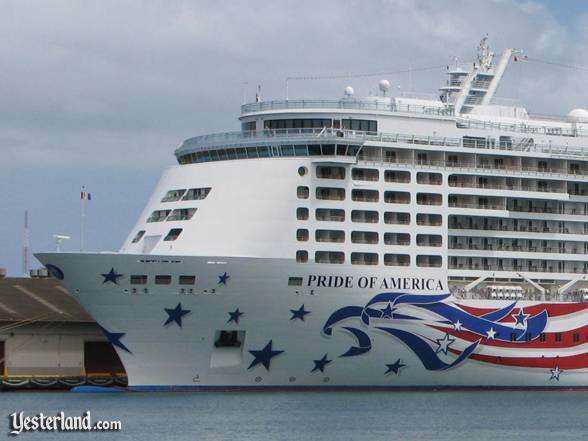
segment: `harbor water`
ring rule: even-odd
[[[77,416],[89,409],[93,420],[121,420],[121,432],[64,433],[60,432],[22,433],[15,439],[141,440],[314,440],[448,440],[546,440],[584,440],[588,438],[588,391],[505,391],[487,392],[425,391],[416,392],[246,393],[109,393],[17,392],[0,394],[0,409],[3,416],[0,430],[9,433],[9,414],[22,411],[31,416],[40,412],[50,416],[62,411],[67,415]]]

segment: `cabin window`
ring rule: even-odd
[[[161,222],[165,220],[171,212],[171,210],[157,210],[153,211],[149,218],[147,220],[148,223],[155,222]]]
[[[406,233],[384,233],[384,241],[386,245],[395,245],[406,246],[410,245],[410,234]]]
[[[376,253],[355,252],[351,254],[351,263],[354,265],[378,265],[378,254]]]
[[[396,212],[384,212],[384,222],[387,224],[391,224],[406,225],[410,224],[410,213]]]
[[[354,168],[352,171],[352,179],[360,181],[379,181],[379,172],[377,169],[373,169]]]
[[[196,279],[194,275],[180,275],[179,278],[179,284],[182,285],[194,285],[195,283],[195,279]]]
[[[419,172],[418,174],[417,172],[417,184],[434,185],[441,185],[442,183],[442,174],[438,173],[423,172]]]
[[[174,228],[170,230],[166,236],[165,235],[164,241],[175,241],[179,236],[182,233],[183,229],[179,228]]]
[[[182,199],[183,201],[192,200],[201,200],[206,198],[210,192],[212,188],[208,187],[206,188],[195,188],[189,189],[185,195]]]
[[[438,214],[428,214],[420,213],[418,214],[417,215],[417,224],[423,226],[441,226],[442,224],[442,215]]]
[[[144,235],[145,234],[145,230],[140,230],[132,240],[132,243],[136,243],[140,241]]]
[[[309,187],[305,186],[301,186],[297,187],[297,197],[300,199],[308,199],[309,197]]]
[[[147,275],[131,275],[130,278],[130,283],[136,285],[145,285],[147,282]]]
[[[315,254],[315,262],[318,263],[341,264],[345,263],[344,262],[344,252],[326,251],[317,251]]]
[[[438,255],[417,255],[417,266],[420,267],[441,267],[442,263],[442,257]]]
[[[316,242],[324,242],[339,243],[343,243],[345,239],[345,232],[341,230],[327,230],[319,229],[315,231],[315,238]]]
[[[190,220],[193,216],[197,209],[195,208],[183,208],[181,209],[175,209],[167,219],[167,221],[177,221]]]
[[[410,255],[406,254],[384,254],[384,264],[387,266],[410,266]]]
[[[368,244],[377,244],[379,240],[378,233],[369,231],[353,231],[351,234],[351,243]]]
[[[417,236],[417,245],[419,246],[438,247],[442,246],[442,237],[441,235],[419,234]]]
[[[298,250],[296,253],[296,262],[300,263],[304,263],[308,262],[308,252],[303,250]]]
[[[174,190],[169,190],[166,194],[162,199],[161,202],[171,202],[178,201],[183,196],[186,191],[185,189],[178,189]]]
[[[338,179],[340,180],[345,179],[345,167],[329,166],[316,166],[316,172],[317,178],[326,179]]]
[[[417,204],[422,205],[441,205],[442,203],[442,195],[440,194],[428,193],[417,193]]]
[[[216,348],[222,347],[226,347],[237,348],[241,347],[243,341],[244,331],[226,330],[216,331],[215,342],[214,344]]]
[[[297,242],[298,241],[304,241],[302,242],[308,241],[309,237],[309,231],[306,229],[298,229],[296,235]]]
[[[298,221],[299,220],[308,220],[309,216],[309,212],[308,208],[302,207],[298,207],[296,212]]]
[[[288,286],[302,286],[303,280],[303,278],[301,277],[289,277],[288,282]]]
[[[385,182],[400,183],[410,183],[410,172],[406,171],[386,170],[384,176]]]
[[[166,285],[171,284],[171,279],[173,278],[169,275],[156,275],[155,278],[155,284],[162,285]]]
[[[411,196],[409,192],[391,191],[386,191],[384,194],[384,199],[386,203],[401,204],[409,204],[410,202]]]
[[[345,219],[345,211],[341,209],[335,209],[317,208],[315,212],[316,220],[319,221],[324,221],[343,222]]]
[[[341,188],[325,187],[316,187],[316,198],[320,200],[328,200],[341,201],[345,199],[345,189]]]
[[[379,202],[379,193],[377,190],[361,189],[352,189],[352,201],[371,202]]]
[[[379,219],[379,215],[378,211],[364,210],[352,210],[352,222],[361,223],[378,223]]]

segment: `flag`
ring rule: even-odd
[[[83,200],[90,200],[92,199],[91,194],[92,193],[86,192],[84,187],[82,187],[82,190],[80,194],[80,199]]]

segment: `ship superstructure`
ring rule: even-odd
[[[494,96],[514,49],[506,49],[497,61],[483,39],[476,62],[447,66],[448,79],[436,100],[389,95],[389,82],[380,82],[381,95],[357,99],[349,87],[342,99],[260,101],[241,106],[241,131],[196,137],[185,141],[174,151],[179,164],[166,171],[120,252],[109,254],[43,254],[38,257],[60,278],[104,328],[127,368],[132,388],[361,387],[477,386],[484,387],[575,387],[588,385],[588,262],[588,147],[588,112],[577,108],[564,118],[531,117],[523,106],[501,104]]]

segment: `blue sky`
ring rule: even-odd
[[[0,27],[0,215],[0,267],[7,267],[10,275],[20,274],[23,210],[29,209],[31,251],[54,250],[53,233],[73,236],[63,248],[75,251],[79,246],[80,215],[79,192],[83,184],[94,196],[87,209],[87,249],[116,251],[136,221],[163,169],[174,164],[173,149],[182,139],[200,134],[240,129],[237,118],[244,93],[252,100],[256,84],[262,83],[264,99],[283,98],[285,76],[303,74],[331,74],[398,70],[411,66],[432,66],[448,63],[454,56],[471,60],[481,36],[488,32],[492,48],[518,47],[534,58],[584,65],[588,54],[588,4],[583,1],[412,1],[406,0],[344,1],[199,2],[179,1],[43,1],[1,0]],[[528,63],[510,67],[498,95],[520,98],[533,113],[563,114],[575,107],[588,107],[587,73]],[[377,89],[377,78],[292,83],[289,97],[337,98],[349,82],[361,96]],[[434,93],[443,78],[442,70],[413,74],[413,90]],[[411,83],[406,74],[387,78],[406,91]]]

